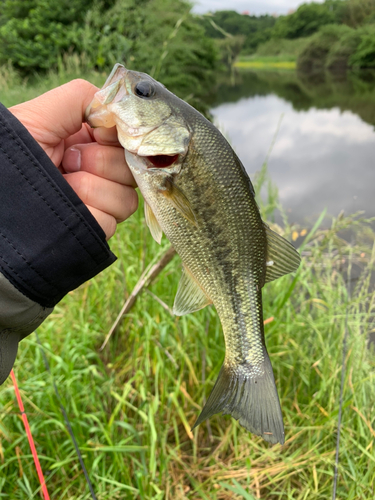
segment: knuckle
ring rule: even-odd
[[[138,199],[138,195],[135,189],[131,189],[130,193],[129,194],[129,203],[130,215],[136,212],[136,211],[138,207],[139,200]]]
[[[123,191],[124,194],[121,208],[121,212],[118,212],[117,217],[117,222],[122,222],[128,218],[137,210],[138,206],[138,195],[134,189],[127,186]]]
[[[114,217],[111,217],[109,221],[108,219],[106,230],[105,231],[107,240],[111,238],[115,233],[117,227],[117,223]]]
[[[94,152],[93,156],[93,160],[97,174],[103,177],[105,177],[106,167],[106,157],[104,148],[100,146],[96,146]]]

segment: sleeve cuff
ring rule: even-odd
[[[42,149],[25,128],[5,107],[0,104],[0,197],[1,201],[0,220],[0,270],[15,287],[27,297],[44,307],[53,307],[63,296],[113,263],[116,259],[105,240],[104,232],[81,200],[70,187],[58,170]]]

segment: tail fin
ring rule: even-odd
[[[229,414],[248,430],[254,434],[261,436],[267,441],[273,444],[279,443],[284,445],[284,431],[283,420],[272,368],[266,349],[264,349],[264,362],[261,370],[254,370],[254,367],[243,365],[237,367],[224,364],[221,369],[214,387],[202,411],[193,427],[194,428],[208,418],[221,411],[225,414]]]

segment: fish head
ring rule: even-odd
[[[92,127],[111,127],[116,126],[119,141],[126,151],[126,156],[130,167],[134,174],[146,171],[150,173],[163,171],[168,174],[180,172],[183,159],[187,152],[191,136],[191,132],[180,111],[178,105],[180,99],[170,92],[161,84],[146,74],[129,70],[120,64],[116,64],[104,85],[95,95],[93,100],[86,111],[86,121]]]

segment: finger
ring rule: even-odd
[[[93,207],[87,205],[87,207],[96,220],[104,231],[106,235],[106,240],[109,240],[114,234],[116,230],[117,224],[116,219],[112,216]]]
[[[93,130],[88,124],[84,123],[80,131],[65,139],[65,149],[66,149],[76,144],[81,144],[92,143],[94,140],[93,134]]]
[[[63,168],[66,173],[70,173],[80,171],[88,172],[95,175],[118,183],[136,187],[136,183],[126,162],[123,148],[119,147],[101,145],[94,142],[90,144],[78,144],[66,150],[62,162]]]
[[[86,172],[75,172],[77,173],[65,174],[64,177],[76,193],[85,204],[104,212],[112,216],[119,222],[126,219],[135,212],[138,206],[138,197],[134,188],[111,181]]]
[[[12,113],[21,121],[32,134],[37,141],[42,144],[56,144],[61,140],[66,138],[80,131],[83,123],[85,110],[92,100],[98,88],[83,79],[77,79],[54,89],[26,103],[11,108]],[[38,118],[37,123],[35,119],[36,115]]]
[[[117,131],[116,127],[107,128],[103,127],[99,127],[95,129],[93,129],[93,135],[96,141],[97,142],[104,145],[120,145],[120,144],[118,140]]]

